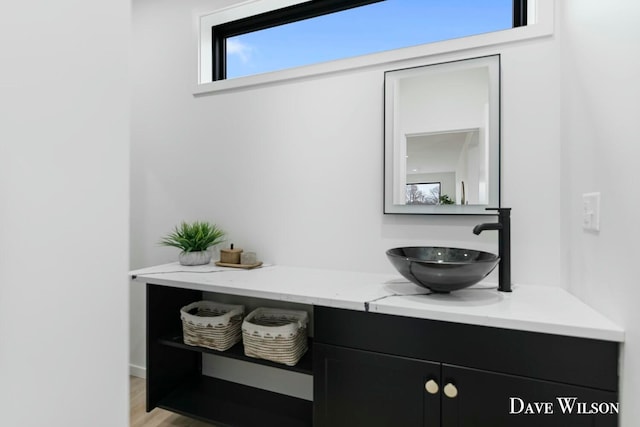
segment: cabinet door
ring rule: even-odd
[[[407,427],[440,426],[440,392],[433,387],[440,385],[440,364],[364,351],[314,343],[314,427],[356,427],[360,426],[373,427]],[[426,390],[426,383],[431,380],[429,387],[431,393]]]
[[[442,427],[475,427],[479,426],[508,427],[514,426],[523,427],[588,427],[617,426],[617,414],[590,414],[585,412],[592,411],[592,402],[597,404],[599,411],[611,412],[617,401],[616,393],[569,385],[448,365],[444,364],[442,368]],[[563,413],[562,401],[568,413]]]

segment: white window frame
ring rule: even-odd
[[[305,2],[311,0],[250,0],[211,12],[194,14],[195,30],[197,41],[197,78],[193,90],[194,96],[262,85],[290,80],[382,65],[419,58],[427,58],[432,56],[544,37],[552,35],[554,30],[554,14],[555,0],[528,0],[527,25],[498,31],[428,43],[416,46],[363,55],[237,78],[212,81],[212,39],[211,28],[214,26]]]

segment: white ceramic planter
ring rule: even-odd
[[[188,252],[181,252],[179,255],[179,261],[181,265],[191,266],[208,264],[211,261],[212,255],[211,251],[207,250],[206,251]]]

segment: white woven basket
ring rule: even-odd
[[[307,333],[308,315],[306,311],[262,308],[258,308],[250,313],[242,323],[242,332],[245,355],[251,357],[269,360],[291,366],[297,363],[307,350]]]
[[[180,313],[183,326],[183,339],[185,344],[195,346],[199,346],[221,351],[228,349],[241,340],[241,325],[244,312],[244,306],[240,305],[235,305],[223,304],[210,301],[198,301],[181,308]],[[195,313],[190,313],[194,309]]]

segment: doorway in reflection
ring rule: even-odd
[[[488,165],[488,143],[485,132],[480,128],[440,132],[406,135],[406,185],[407,189],[406,204],[417,204],[438,205],[442,204],[475,205],[488,205],[487,183],[489,178]]]

